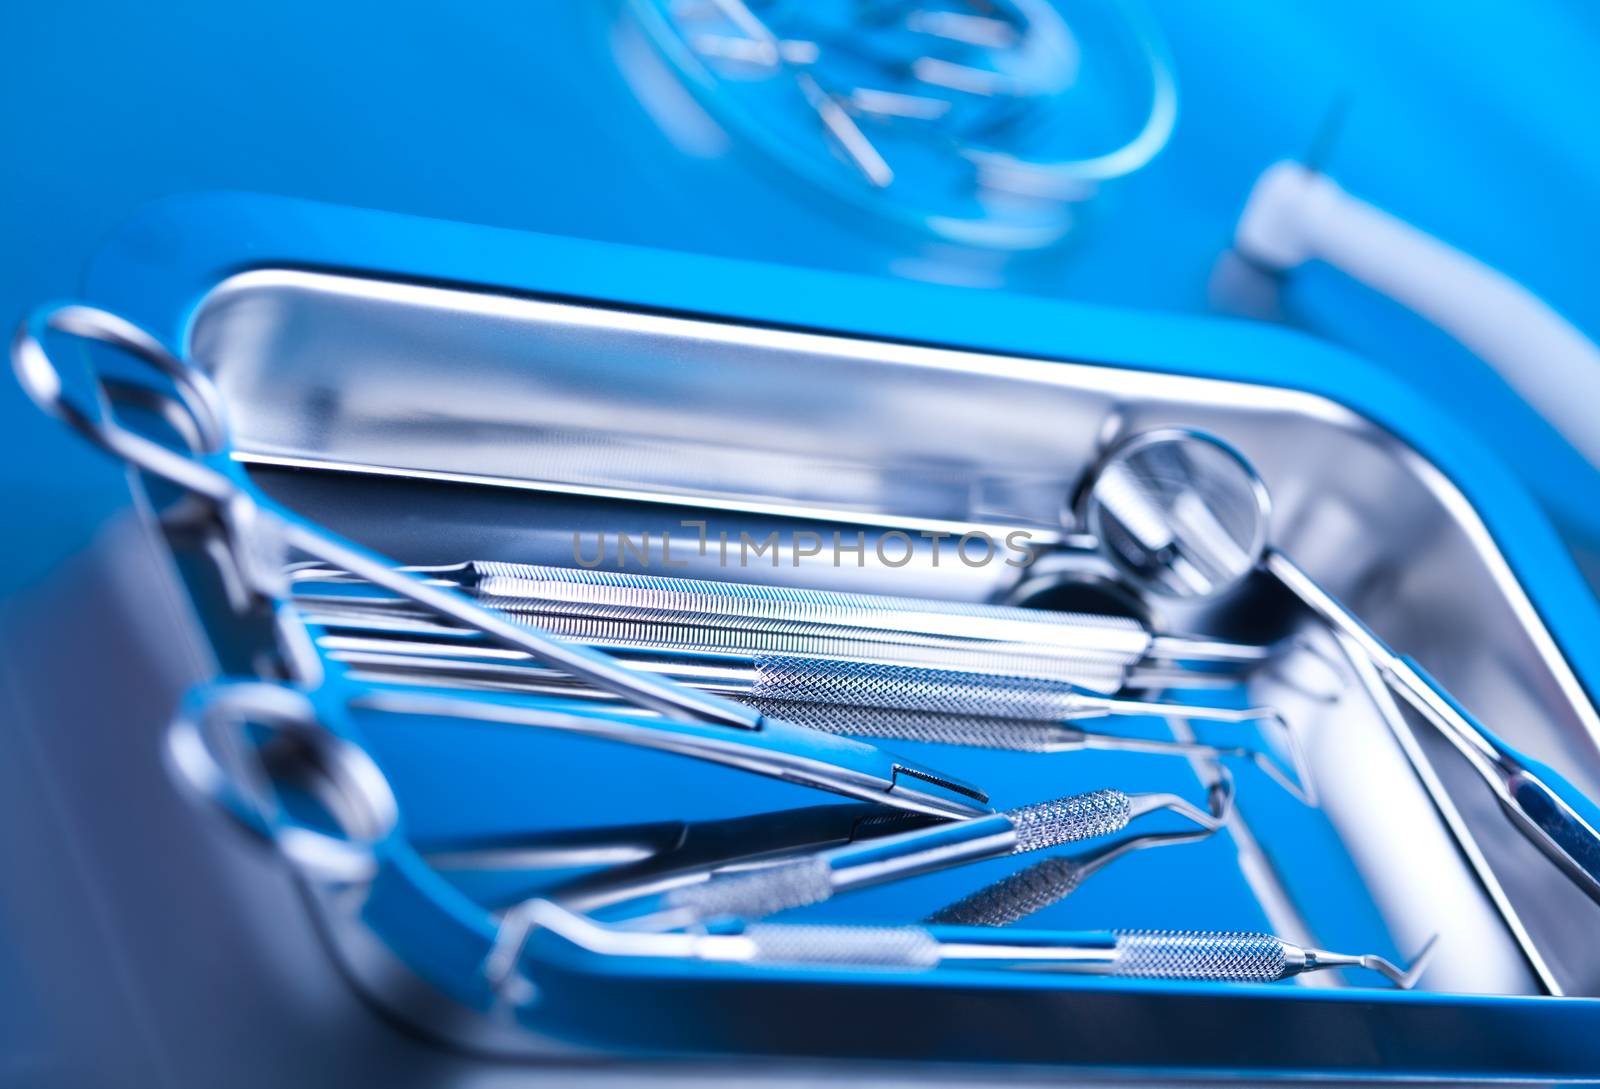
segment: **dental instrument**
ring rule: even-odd
[[[893,756],[866,742],[836,737],[766,719],[752,709],[629,667],[585,646],[556,639],[450,589],[425,583],[373,552],[343,540],[276,505],[258,490],[232,455],[223,402],[208,376],[171,355],[150,333],[110,313],[83,305],[57,304],[36,310],[18,327],[9,349],[14,372],[25,393],[38,407],[130,465],[176,486],[213,509],[243,593],[261,601],[280,602],[286,595],[285,567],[294,552],[367,581],[450,623],[476,630],[481,636],[659,713],[660,719],[620,721],[522,707],[526,719],[557,719],[567,728],[670,751],[859,798],[952,818],[988,812],[985,793],[941,772]],[[43,342],[50,332],[111,346],[168,381],[177,399],[170,402],[192,424],[180,432],[188,447],[180,450],[123,425],[92,363],[86,362],[93,385],[86,399],[74,399]],[[321,682],[321,663],[305,663],[308,687]],[[485,695],[483,712],[511,716],[517,708],[493,707]],[[466,701],[457,700],[452,711],[461,718]],[[293,662],[302,648],[296,645],[285,656]]]
[[[1128,715],[1171,716],[1232,723],[1259,720],[1282,721],[1279,712],[1269,707],[1231,708],[1106,697],[1073,684],[1030,677],[932,668],[894,666],[780,655],[635,654],[617,656],[634,668],[672,678],[679,683],[746,699],[825,704],[954,715],[1055,722]],[[449,645],[323,635],[317,642],[332,658],[360,668],[395,673],[417,672],[486,683],[561,683],[563,674],[525,662],[465,655]]]
[[[449,879],[479,884],[473,900],[496,912],[538,893],[577,911],[591,912],[610,903],[704,879],[707,869],[728,872],[771,865],[799,851],[811,851],[871,839],[937,822],[935,817],[880,805],[851,802],[770,811],[735,817],[692,821],[677,820],[447,839],[417,844],[422,858],[429,866]],[[494,876],[487,884],[476,880],[482,876]]]
[[[1355,967],[1377,972],[1400,990],[1413,987],[1427,966],[1433,946],[1431,940],[1404,969],[1376,954],[1347,954],[1301,946],[1270,934],[1254,932],[1181,930],[1010,931],[954,926],[883,927],[816,924],[754,924],[736,932],[641,932],[606,925],[547,900],[529,900],[508,914],[482,973],[498,991],[511,979],[533,933],[544,930],[589,952],[607,956],[688,959],[727,963],[869,968],[922,971],[950,967],[1076,972],[1125,978],[1268,983],[1315,971]]]
[[[1137,434],[1110,450],[1095,472],[1083,496],[1083,522],[1118,568],[1151,590],[1177,597],[1204,598],[1222,593],[1256,570],[1265,571],[1371,662],[1388,686],[1459,750],[1490,789],[1514,826],[1592,899],[1600,904],[1600,808],[1552,769],[1520,754],[1478,722],[1416,663],[1394,651],[1284,553],[1267,543],[1271,500],[1263,482],[1243,456],[1213,436],[1174,428]]]
[[[470,561],[462,564],[411,569],[441,583],[468,591],[481,603],[512,613],[550,614],[634,622],[718,626],[736,624],[741,632],[793,633],[888,639],[929,637],[952,640],[957,648],[978,643],[1027,646],[1031,653],[1116,660],[1126,668],[1148,660],[1197,661],[1249,666],[1270,657],[1273,649],[1148,631],[1135,619],[1095,614],[1046,611],[1009,606],[747,584],[488,561]],[[338,573],[303,567],[290,575],[297,582],[336,579]]]
[[[1066,682],[1094,692],[1111,693],[1122,689],[1232,687],[1240,678],[1231,672],[1141,667],[1131,670],[1111,659],[1034,654],[1015,644],[974,642],[963,645],[951,640],[923,638],[842,638],[810,632],[773,633],[725,627],[640,622],[541,614],[536,618],[541,631],[613,654],[783,655],[873,665],[939,668],[1015,675]],[[343,605],[296,597],[307,621],[338,633],[448,639],[465,647],[475,638],[471,631],[435,623],[393,608]]]
[[[1322,261],[1418,313],[1490,365],[1592,463],[1600,465],[1600,421],[1593,408],[1600,399],[1600,346],[1522,284],[1406,222],[1354,196],[1324,174],[1295,162],[1278,162],[1257,179],[1235,230],[1235,247],[1244,257],[1274,272],[1286,272],[1314,260]]]
[[[392,689],[375,678],[362,678],[368,687],[350,698],[351,708],[388,715],[465,720],[567,732],[708,761],[868,801],[884,802],[902,809],[948,818],[967,817],[987,812],[987,795],[974,786],[860,741],[824,733],[778,719],[762,717],[760,727],[736,732],[720,724],[645,717],[583,701],[530,700],[524,695],[474,690],[471,697]]]
[[[1095,874],[1117,860],[1138,851],[1193,842],[1210,836],[1214,830],[1201,828],[1192,831],[1152,833],[1125,838],[1077,855],[1048,857],[967,895],[929,915],[925,921],[930,924],[996,927],[1007,926],[1065,900]]]
[[[708,874],[706,881],[673,889],[660,898],[660,911],[633,919],[631,925],[649,929],[669,929],[696,925],[725,915],[750,920],[832,899],[835,893],[900,880],[970,862],[1027,853],[1119,832],[1140,816],[1168,809],[1210,832],[1221,826],[1232,806],[1232,783],[1225,779],[1211,793],[1209,813],[1178,795],[1163,793],[1128,794],[1109,788],[1026,805],[1001,813],[914,830],[820,852],[746,874]]]
[[[1040,753],[1095,749],[1247,759],[1305,804],[1314,804],[1314,787],[1296,734],[1274,708],[1232,708],[1107,698],[1056,682],[965,673],[762,656],[749,659],[622,659],[641,669],[660,671],[687,685],[721,693],[772,718],[831,734]],[[480,691],[525,692],[556,696],[607,697],[556,672],[532,666],[430,654],[439,648],[424,644],[323,635],[317,644],[329,657],[350,667],[358,679]],[[1069,727],[1064,722],[1122,715],[1176,717],[1229,723],[1272,722],[1280,728],[1290,756],[1292,776],[1261,750],[1243,745],[1222,746],[1167,738],[1127,737]]]

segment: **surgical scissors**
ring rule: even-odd
[[[111,313],[81,304],[57,304],[39,308],[21,323],[11,342],[11,361],[20,385],[35,404],[111,454],[209,504],[220,521],[236,571],[250,594],[279,603],[287,597],[285,570],[293,552],[350,573],[439,617],[658,713],[663,719],[616,722],[532,706],[524,699],[515,707],[482,699],[483,716],[591,732],[623,742],[661,748],[859,798],[952,818],[988,812],[982,791],[932,769],[894,757],[872,745],[767,720],[755,710],[626,666],[591,648],[551,638],[507,615],[486,609],[455,590],[422,581],[377,554],[335,536],[280,507],[260,493],[231,454],[224,404],[209,377],[175,357],[148,332]],[[116,348],[168,380],[192,426],[183,451],[123,425],[107,402],[103,375],[88,363],[96,383],[87,404],[73,399],[43,342],[51,331]],[[442,712],[464,716],[467,701],[458,701]]]

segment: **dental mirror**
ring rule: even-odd
[[[1236,451],[1211,435],[1171,428],[1138,434],[1118,445],[1103,459],[1083,500],[1083,522],[1114,566],[1146,588],[1172,598],[1210,598],[1234,586],[1257,566],[1265,552],[1270,506],[1268,492],[1247,461]]]

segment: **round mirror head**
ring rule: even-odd
[[[1269,495],[1247,460],[1220,440],[1198,432],[1165,430],[1141,433],[1116,446],[1102,461],[1083,499],[1083,521],[1111,562],[1148,589],[1171,597],[1206,598],[1226,591],[1254,569],[1265,550],[1269,509]]]

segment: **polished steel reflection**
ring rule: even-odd
[[[1522,750],[1558,764],[1585,790],[1600,786],[1599,728],[1593,707],[1479,517],[1455,485],[1404,443],[1349,410],[1317,396],[1255,385],[859,339],[319,273],[264,269],[230,277],[200,302],[189,330],[193,355],[214,371],[235,413],[241,456],[252,464],[499,489],[508,495],[586,496],[600,505],[657,500],[670,528],[684,506],[912,533],[1027,530],[1041,546],[1064,540],[1060,505],[1116,438],[1159,427],[1186,425],[1217,434],[1257,466],[1274,499],[1274,542],[1385,641],[1410,648],[1426,669]],[[1363,694],[1328,692],[1326,664],[1297,651],[1252,680],[1252,699],[1280,706],[1311,737],[1323,803],[1368,869],[1380,907],[1400,935],[1428,925],[1404,870],[1382,862],[1393,829],[1370,803],[1363,768],[1404,755],[1380,724],[1359,733],[1360,750],[1326,763],[1314,746],[1337,742],[1340,717],[1369,714]],[[1600,986],[1600,949],[1571,920],[1559,875],[1488,839],[1500,819],[1449,782],[1463,814],[1533,935],[1572,990]],[[938,592],[967,601],[1000,600],[1018,584],[1013,569],[886,570],[869,559],[863,570],[806,562],[784,574],[798,585],[883,592]],[[1430,969],[1439,988],[1514,991],[1530,986],[1515,970],[1466,978],[1452,956]],[[1168,601],[1156,606],[1163,627],[1233,633],[1221,608]],[[1464,915],[1452,937],[1521,958],[1491,913]],[[1425,796],[1416,815],[1419,850],[1454,852]],[[469,526],[439,526],[444,559],[481,553]],[[1228,609],[1282,611],[1252,578],[1231,594]],[[724,577],[700,557],[696,577]]]

